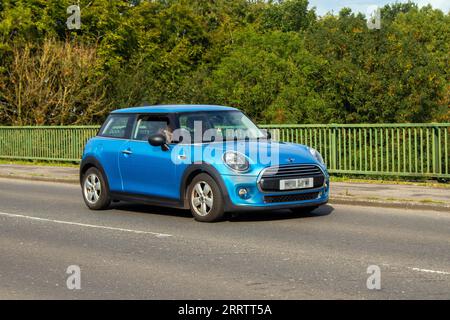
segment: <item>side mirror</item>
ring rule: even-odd
[[[165,151],[169,150],[165,136],[161,134],[155,134],[157,135],[150,136],[148,139],[149,144],[155,147],[160,147]]]
[[[272,138],[271,132],[270,131],[266,131],[266,136],[267,140],[271,140]]]

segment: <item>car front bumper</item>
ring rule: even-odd
[[[289,208],[305,207],[314,206],[319,206],[327,203],[329,199],[329,193],[330,189],[328,176],[326,176],[324,185],[318,188],[291,191],[287,192],[266,192],[262,191],[258,184],[257,177],[249,176],[228,175],[230,176],[222,176],[225,187],[229,198],[225,205],[226,211],[270,210]],[[245,196],[240,195],[239,191],[243,189],[247,190]]]

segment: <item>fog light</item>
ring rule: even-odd
[[[248,190],[245,188],[241,188],[238,190],[238,194],[241,198],[246,199],[248,196]]]

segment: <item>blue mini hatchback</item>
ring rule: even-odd
[[[266,210],[285,209],[309,211],[328,202],[329,194],[329,175],[320,153],[308,146],[274,141],[269,133],[260,129],[240,111],[231,107],[200,105],[170,105],[123,109],[112,112],[104,123],[97,136],[88,141],[84,151],[80,171],[80,180],[85,203],[92,210],[107,209],[112,201],[144,202],[154,205],[190,209],[196,220],[204,222],[218,221],[228,212],[252,210]]]

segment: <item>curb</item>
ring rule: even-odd
[[[450,205],[444,204],[428,204],[413,202],[385,200],[360,199],[336,196],[331,196],[329,203],[332,204],[345,205],[364,206],[386,208],[408,209],[413,210],[428,210],[444,212],[450,212]],[[79,180],[72,178],[60,178],[37,176],[33,176],[5,174],[0,174],[0,178],[12,179],[30,181],[37,181],[53,183],[79,184]]]
[[[330,196],[330,204],[352,205],[359,206],[365,206],[385,208],[409,209],[412,210],[427,210],[445,212],[450,212],[450,205],[444,204],[427,204],[415,202],[397,201],[388,200],[384,201],[380,200],[362,199],[352,199],[341,197],[336,197]]]
[[[79,184],[79,180],[78,179],[66,178],[55,178],[51,177],[33,176],[29,176],[6,174],[0,174],[0,178],[13,179],[17,180],[36,181],[45,182],[60,183],[75,184]]]

